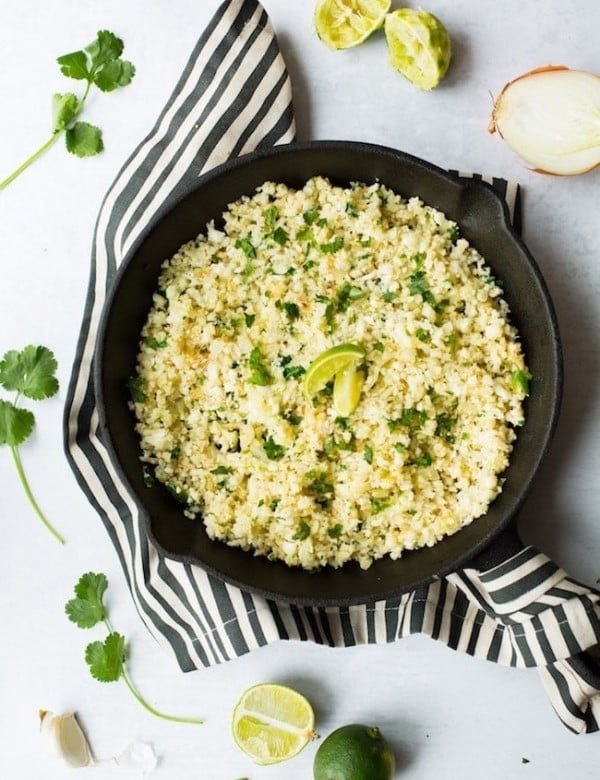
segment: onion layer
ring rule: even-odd
[[[496,99],[488,129],[492,133],[496,131],[517,154],[537,171],[561,175],[573,175],[587,172],[600,164],[600,77],[584,71],[570,69],[564,66],[548,66],[530,71],[507,84]]]

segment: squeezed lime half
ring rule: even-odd
[[[430,90],[436,87],[446,75],[451,60],[451,42],[449,34],[440,20],[432,14],[421,9],[400,8],[385,17],[385,32],[391,64],[414,85],[424,90]]]
[[[344,49],[359,45],[367,39],[373,32],[382,27],[385,17],[391,6],[391,0],[320,0],[316,6],[314,18],[315,28],[320,39],[332,49]]]

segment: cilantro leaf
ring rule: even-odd
[[[55,93],[52,99],[52,116],[53,132],[58,133],[65,129],[73,120],[76,116],[80,107],[78,97],[73,93],[63,93],[65,94]]]
[[[95,679],[101,682],[113,682],[118,680],[123,672],[123,664],[125,656],[125,638],[117,632],[112,632],[106,638],[104,642],[96,641],[87,645],[85,652],[85,660],[90,668],[90,672]]]
[[[110,31],[102,30],[97,33],[97,37],[92,43],[85,47],[85,51],[89,54],[95,69],[106,63],[119,58],[123,52],[124,46],[123,41]]]
[[[14,350],[5,353],[0,362],[0,385],[6,390],[17,392],[13,403],[0,398],[0,445],[9,445],[19,480],[34,511],[59,542],[64,544],[64,539],[48,521],[37,502],[29,485],[18,448],[32,433],[35,423],[34,413],[19,406],[21,395],[38,401],[53,396],[58,390],[59,385],[55,375],[57,364],[52,352],[45,347],[28,345],[22,351]]]
[[[131,62],[117,59],[108,63],[95,73],[93,80],[94,84],[103,92],[110,92],[120,87],[127,86],[131,81],[135,74],[135,68]]]
[[[304,521],[300,521],[297,532],[291,538],[296,541],[303,541],[307,539],[310,535],[310,526]]]
[[[55,375],[57,368],[57,363],[53,353],[46,347],[28,345],[22,351],[12,350],[6,353],[0,362],[0,384],[7,390],[14,390],[32,399],[39,400],[53,396],[58,391],[59,385]]]
[[[102,131],[98,127],[85,122],[79,121],[66,130],[66,146],[68,151],[79,157],[84,157],[93,156],[101,152],[104,147],[102,137]]]
[[[6,444],[11,447],[16,447],[23,442],[29,437],[33,430],[35,422],[34,415],[29,411],[25,409],[19,408],[7,401],[0,399],[0,445]]]
[[[106,619],[106,614],[102,599],[108,585],[106,575],[89,572],[82,576],[75,587],[76,598],[70,600],[65,607],[66,613],[71,621],[75,623],[81,628],[89,628]]]
[[[78,80],[89,80],[88,57],[84,51],[80,50],[57,57],[57,63],[59,64],[61,73],[66,76]]]
[[[281,459],[284,455],[286,451],[286,447],[282,445],[276,443],[272,436],[268,436],[263,442],[263,448],[266,455],[268,459],[273,460],[277,460]]]

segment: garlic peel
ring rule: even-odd
[[[600,164],[600,77],[594,74],[561,66],[550,65],[530,71],[516,78],[504,87],[495,101],[488,130],[497,133],[517,154],[537,171],[560,175],[575,175],[589,171]]]
[[[115,761],[118,766],[141,770],[144,775],[148,774],[156,768],[158,761],[157,757],[151,745],[140,742],[129,744],[120,755],[115,757]]]
[[[39,711],[40,729],[42,736],[51,750],[69,766],[74,768],[78,768],[95,765],[92,754],[87,740],[73,712],[58,715],[50,711]]]

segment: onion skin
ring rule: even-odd
[[[576,175],[585,173],[600,165],[600,76],[584,71],[571,69],[563,65],[550,65],[531,70],[506,84],[495,101],[488,129],[490,133],[497,132],[510,147],[537,172],[559,175]]]

